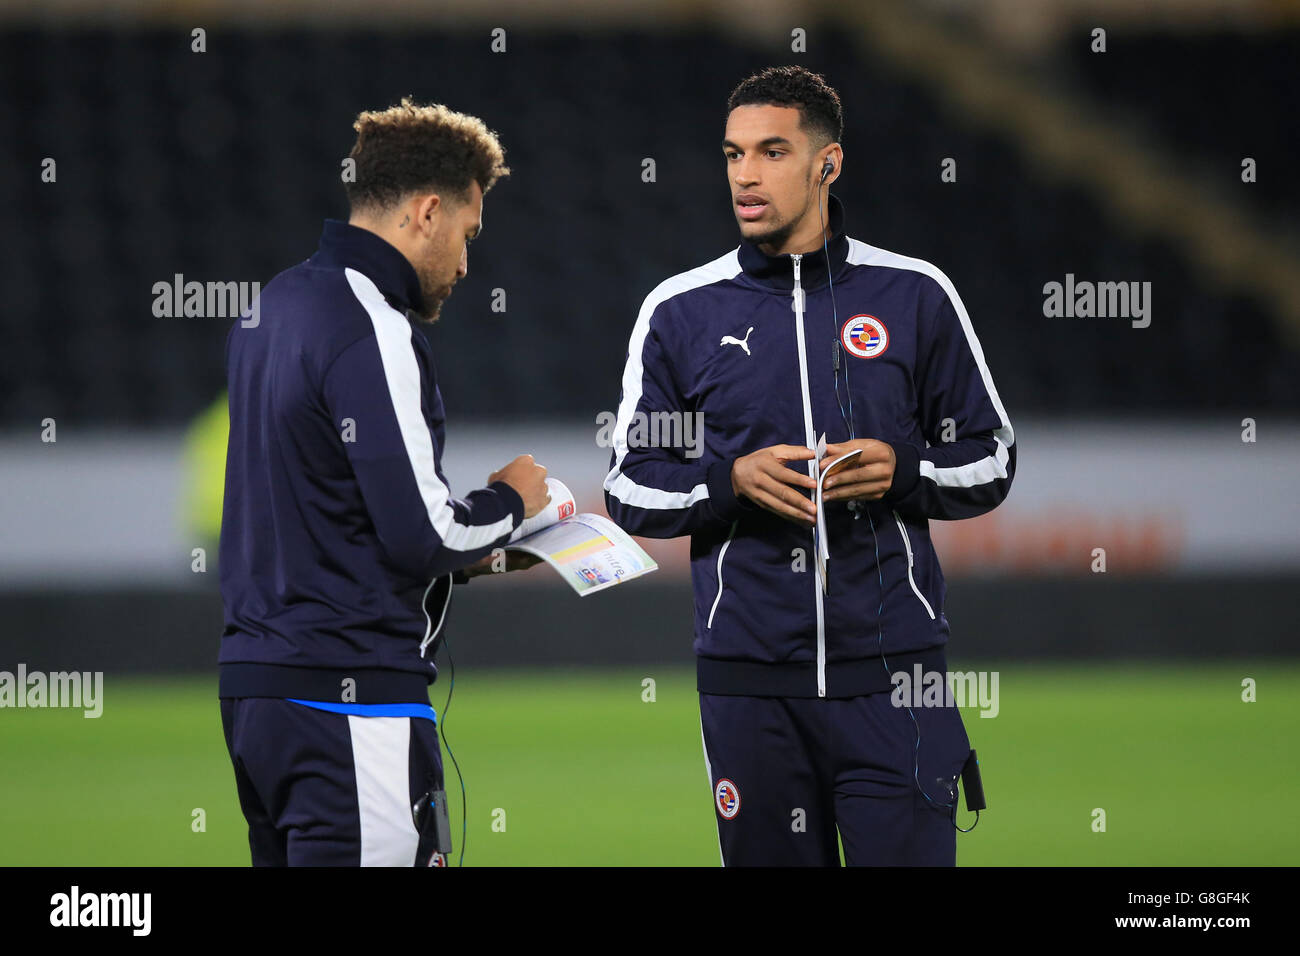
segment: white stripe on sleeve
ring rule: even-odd
[[[513,530],[513,517],[508,515],[489,525],[467,525],[458,521],[450,502],[450,490],[437,475],[430,431],[422,412],[420,374],[411,338],[413,331],[408,318],[389,305],[371,279],[349,267],[345,273],[354,294],[369,315],[376,335],[386,382],[409,462],[430,521],[445,547],[458,551],[470,551],[484,547]]]
[[[1006,465],[1009,459],[1009,449],[1014,443],[1014,432],[996,389],[968,314],[953,284],[943,272],[927,261],[904,256],[875,247],[851,238],[847,260],[853,264],[889,267],[919,272],[932,278],[944,289],[958,317],[970,350],[980,374],[982,382],[1002,425],[992,432],[997,445],[994,454],[961,466],[939,467],[924,459],[920,463],[920,475],[944,487],[974,487],[1007,476]]]
[[[652,315],[660,304],[678,295],[706,285],[733,278],[741,272],[737,249],[701,267],[671,277],[658,285],[644,300],[630,339],[627,360],[622,380],[623,396],[618,409],[613,437],[616,461],[604,481],[604,489],[624,504],[645,509],[685,509],[709,497],[707,485],[701,482],[688,491],[669,491],[638,484],[620,471],[628,450],[627,437],[630,425],[643,394],[644,371],[642,354]]]

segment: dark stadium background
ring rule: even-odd
[[[854,237],[938,264],[963,296],[1020,443],[1020,473],[1003,509],[966,527],[935,530],[949,582],[952,662],[1004,673],[1003,727],[1054,714],[1050,687],[1071,693],[1188,674],[1187,696],[1106,727],[1106,706],[1055,717],[1102,749],[1177,712],[1203,712],[1198,687],[1234,701],[1245,676],[1260,679],[1261,699],[1280,707],[1247,729],[1212,720],[1225,754],[1249,740],[1263,756],[1230,775],[1255,800],[1294,776],[1295,594],[1300,581],[1300,267],[1295,5],[1066,2],[815,4],[561,4],[453,3],[425,12],[392,1],[313,14],[303,3],[42,5],[0,2],[0,290],[0,669],[106,671],[108,694],[146,709],[151,693],[191,708],[211,785],[228,812],[221,850],[196,857],[143,818],[84,859],[70,842],[60,861],[240,862],[240,832],[210,689],[222,619],[216,572],[225,319],[154,317],[152,285],[173,278],[263,282],[313,252],[323,217],[347,217],[339,173],[356,112],[411,96],[479,115],[500,134],[513,173],[485,199],[484,231],[431,339],[450,416],[448,467],[461,492],[518,452],[531,451],[597,512],[607,450],[596,447],[596,414],[615,407],[628,336],[642,297],[662,279],[714,258],[736,244],[719,149],[727,93],[742,76],[771,63],[800,63],[825,74],[846,103],[845,172],[837,186]],[[664,565],[658,574],[581,602],[543,569],[506,581],[477,581],[458,596],[450,618],[457,665],[467,688],[551,687],[572,705],[588,674],[620,675],[667,674],[686,731],[638,737],[690,751],[690,597],[682,542],[649,544]],[[0,797],[0,829],[17,829],[54,791],[36,778],[94,730],[89,720],[41,737],[56,715],[0,713],[0,747],[31,760],[32,781]],[[1044,282],[1151,281],[1153,323],[1043,316]],[[1230,822],[1191,862],[1268,862],[1296,849],[1295,833],[1234,840]],[[1185,752],[1187,780],[1219,770],[1189,727],[1174,720],[1158,746]],[[125,759],[165,758],[143,724],[111,739]],[[1179,843],[1171,832],[1148,853],[1131,841],[1111,861],[1163,862]],[[1011,705],[1016,674],[1043,697],[1038,718]],[[0,840],[0,862],[42,862],[36,850]],[[698,800],[689,850],[711,837],[708,805]],[[607,858],[574,852],[573,860],[638,863],[636,852]],[[1026,768],[1027,806],[1046,805]],[[956,158],[957,182],[940,181],[941,161]],[[57,182],[40,181],[44,158],[57,160]],[[1098,862],[1079,847],[1053,862]],[[583,744],[580,724],[552,761]],[[193,548],[206,548],[206,573],[192,572]],[[1108,571],[1093,573],[1094,548],[1107,549]],[[193,29],[205,29],[206,52],[191,52]],[[1095,28],[1106,29],[1107,52],[1092,52]],[[57,422],[57,443],[41,441],[45,419]],[[1243,158],[1255,160],[1257,181],[1242,182]],[[794,29],[806,31],[806,52],[791,52]],[[506,312],[491,311],[494,289],[506,290]],[[506,30],[506,52],[491,51],[496,27]],[[643,159],[654,159],[655,182],[642,181]],[[472,740],[472,698],[460,724]]]

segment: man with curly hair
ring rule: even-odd
[[[453,497],[443,472],[444,411],[429,343],[415,323],[435,321],[455,282],[467,274],[467,245],[481,231],[483,196],[508,171],[497,137],[477,118],[404,99],[397,107],[358,115],[347,183],[350,220],[327,220],[316,254],[267,283],[257,304],[257,322],[236,321],[226,342],[230,424],[219,566],[226,621],[219,656],[221,713],[254,865],[438,865],[450,848],[441,758],[428,689],[437,672],[433,660],[454,583],[488,570],[492,551],[549,501],[544,470],[528,454],[517,457],[464,498]]]
[[[960,716],[946,693],[944,583],[929,533],[929,520],[978,516],[1005,499],[1016,467],[1014,436],[965,309],[950,280],[932,264],[867,245],[844,234],[844,206],[828,191],[845,167],[840,96],[818,75],[799,67],[777,67],[746,78],[729,98],[722,150],[742,244],[728,255],[664,281],[646,297],[631,336],[605,491],[610,515],[634,535],[691,538],[695,645],[703,741],[724,864],[838,865],[841,850],[850,865],[953,865],[958,776],[976,765]],[[628,425],[666,412],[703,415],[704,454],[687,458],[680,449],[641,447]],[[855,456],[827,476],[819,510],[814,476],[846,454]],[[933,693],[900,693],[915,677]]]

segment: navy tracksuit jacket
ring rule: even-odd
[[[440,464],[444,433],[444,410],[429,344],[406,312],[420,303],[419,278],[402,254],[374,233],[330,219],[315,256],[275,277],[261,292],[258,324],[234,323],[227,342],[230,430],[220,551],[220,574],[226,621],[220,656],[222,697],[267,696],[338,699],[340,680],[354,678],[358,703],[427,702],[427,686],[435,677],[432,648],[449,600],[453,574],[502,545],[523,518],[523,500],[501,481],[459,499],[452,496]]]
[[[867,245],[844,234],[842,204],[832,195],[827,206],[830,238],[824,251],[772,257],[750,244],[659,284],[644,301],[630,339],[605,495],[609,514],[630,533],[652,537],[690,535],[695,641],[707,753],[715,765],[745,726],[775,719],[769,713],[735,721],[729,735],[719,730],[730,718],[715,711],[760,699],[784,701],[787,736],[806,734],[828,711],[807,711],[800,699],[845,701],[891,689],[891,674],[914,669],[945,671],[944,580],[929,534],[929,520],[973,517],[996,507],[1006,496],[1017,464],[1014,436],[965,308],[948,278],[931,264]],[[830,552],[826,595],[817,582],[812,532],[735,496],[729,476],[735,459],[770,445],[815,446],[821,434],[830,444],[850,439],[849,408],[853,437],[882,439],[893,447],[898,459],[891,489],[856,518],[844,501],[825,507]],[[702,454],[628,439],[655,433],[636,425],[664,413],[703,415]],[[729,790],[717,799],[725,858],[727,839],[747,810],[727,815],[735,801]],[[948,737],[958,770],[966,755],[959,716]],[[844,732],[861,743],[863,714],[856,714]],[[788,833],[791,807],[781,806],[772,818]],[[866,757],[846,752],[834,758],[847,765]],[[755,752],[750,773],[768,773]],[[909,861],[926,858],[925,853],[900,850]]]

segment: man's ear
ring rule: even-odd
[[[441,215],[444,211],[444,206],[439,195],[434,192],[417,197],[414,217],[417,227],[423,234],[432,235],[437,229]]]
[[[838,143],[834,143],[822,158],[822,161],[817,164],[816,179],[818,185],[829,185],[839,178],[843,161],[843,152],[841,147]],[[831,168],[823,177],[822,173],[827,162],[831,163]]]

